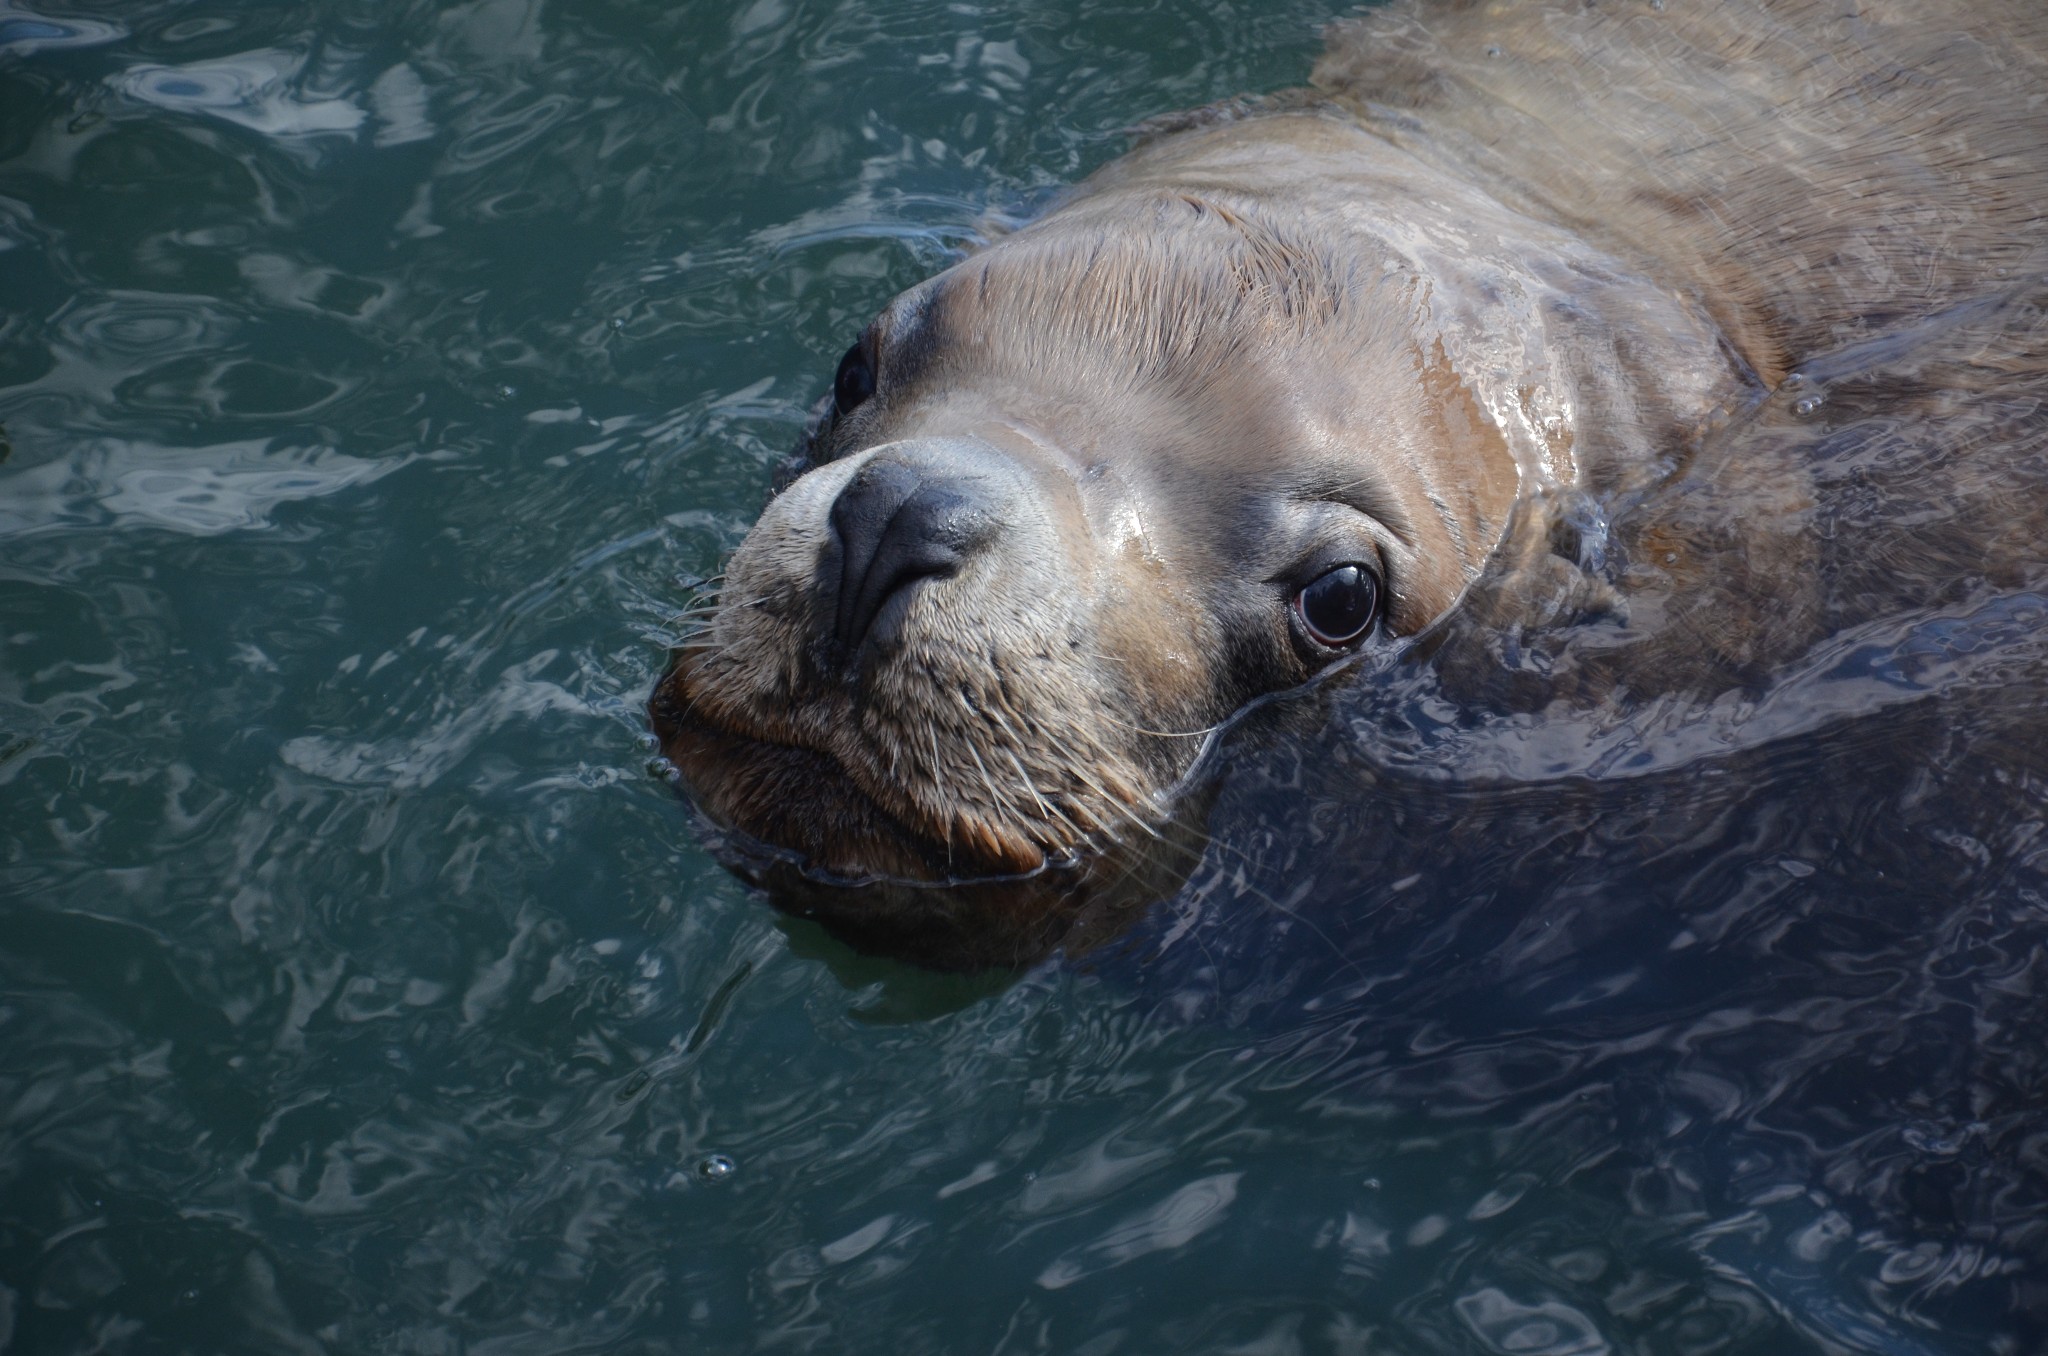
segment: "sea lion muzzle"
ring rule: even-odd
[[[681,648],[649,707],[663,750],[713,817],[796,852],[819,872],[848,879],[946,880],[1027,874],[1072,857],[1081,843],[1142,832],[1151,811],[1142,788],[1152,778],[1134,716],[1065,700],[1078,684],[1102,688],[1104,656],[1086,637],[1100,604],[1093,565],[1099,549],[1078,485],[1062,461],[1019,442],[1014,456],[977,435],[896,438],[833,460],[799,479],[774,500],[729,566],[721,606],[699,638]]]

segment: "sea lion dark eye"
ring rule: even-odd
[[[1319,644],[1335,649],[1363,636],[1376,618],[1379,600],[1378,580],[1366,567],[1348,563],[1324,573],[1296,594],[1292,605],[1311,638]]]
[[[870,398],[875,390],[875,374],[866,353],[864,343],[856,343],[843,357],[834,378],[833,397],[836,412],[843,417]]]

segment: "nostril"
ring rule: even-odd
[[[860,646],[886,602],[918,580],[955,574],[969,556],[994,535],[997,521],[986,496],[974,480],[931,474],[896,462],[876,460],[863,467],[839,494],[829,515],[839,549],[840,568],[834,612],[834,636],[848,654]]]

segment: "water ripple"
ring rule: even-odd
[[[356,132],[366,113],[353,99],[322,97],[294,86],[305,64],[302,55],[273,49],[241,53],[231,57],[172,66],[145,64],[131,66],[111,82],[126,97],[166,110],[193,113],[218,119],[273,137],[283,138]]]
[[[622,7],[597,0],[473,0],[439,9],[138,2],[114,21],[0,12],[0,278],[0,798],[0,1345],[11,1349],[760,1351],[1961,1351],[2040,1348],[2048,869],[2039,573],[1973,574],[1966,551],[2043,482],[2038,412],[1986,376],[1989,327],[2034,324],[2018,292],[1924,334],[1885,336],[1813,364],[1815,412],[1763,411],[1745,434],[1809,467],[1834,516],[1778,526],[1828,554],[1820,641],[1721,701],[1589,699],[1559,686],[1489,719],[1490,683],[1587,674],[1636,634],[1565,621],[1514,658],[1452,643],[1261,714],[1227,744],[1206,859],[1124,947],[1017,976],[933,977],[863,957],[763,908],[697,848],[667,788],[645,774],[640,710],[688,588],[735,546],[844,347],[881,302],[1112,155],[1146,115],[1301,80],[1330,5],[1134,1],[982,11],[937,0]],[[1582,515],[1589,570],[1625,557],[1629,521]],[[1944,469],[1962,457],[2007,468],[1958,498]]]

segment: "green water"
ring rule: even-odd
[[[2037,1003],[1955,990],[1967,958],[2024,995],[2046,865],[2014,813],[1946,857],[1955,825],[1910,826],[1954,906],[1931,934],[1826,932],[1827,964],[1784,964],[1756,902],[1811,918],[1829,889],[1877,899],[1893,824],[1844,794],[1831,858],[1796,807],[1871,773],[1837,764],[1894,737],[1791,748],[1693,839],[1602,869],[1609,829],[1557,830],[1552,804],[1411,796],[1405,847],[1333,884],[1262,832],[1298,770],[1265,768],[1218,812],[1254,829],[1153,920],[1171,964],[1054,962],[1016,979],[938,978],[854,956],[753,899],[699,847],[670,789],[648,773],[642,707],[689,591],[739,540],[847,340],[890,295],[947,262],[986,214],[1017,215],[1115,153],[1140,117],[1302,79],[1330,6],[1304,3],[715,3],[199,4],[99,4],[65,18],[0,8],[0,1315],[2,1352],[166,1352],[2015,1352],[2042,1329]],[[1568,966],[1514,901],[1648,898],[1674,879],[1676,922],[1592,933]],[[1518,815],[1530,843],[1416,888],[1425,827]],[[1352,939],[1315,907],[1363,881],[1377,918],[1444,902],[1442,931]],[[2002,1104],[1936,1078],[1975,1023],[2017,1090]],[[1320,833],[1374,774],[1332,757],[1313,776]],[[1850,1087],[1872,1050],[1916,1072]],[[1957,1202],[1947,1215],[1893,1188],[1928,1180]],[[1493,1007],[1534,992],[1570,1021]]]

